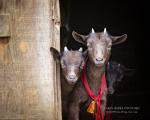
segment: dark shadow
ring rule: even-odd
[[[69,27],[69,36],[65,42],[68,48],[77,49],[81,46],[87,48],[78,43],[72,38],[71,34],[72,30],[74,30],[82,34],[88,34],[91,30],[92,26],[96,31],[103,31],[104,27],[106,27],[110,34],[115,35],[120,35],[124,33],[128,34],[128,38],[126,42],[120,45],[113,46],[112,51],[111,60],[114,60],[124,65],[129,68],[133,68],[137,71],[133,76],[129,77],[125,77],[119,85],[116,92],[113,96],[108,96],[108,106],[116,107],[114,106],[122,107],[126,107],[135,107],[135,113],[116,113],[118,112],[112,114],[112,119],[115,120],[139,120],[137,119],[143,120],[148,114],[147,107],[148,102],[149,86],[147,77],[149,72],[147,71],[149,62],[147,57],[148,53],[148,45],[146,42],[149,30],[145,29],[149,22],[148,21],[147,16],[148,12],[148,8],[144,2],[145,1],[140,2],[136,0],[124,0],[122,1],[118,0],[112,1],[114,0],[96,0],[92,1],[88,0],[71,0],[69,12],[70,13],[63,17],[69,17],[68,23]],[[65,0],[62,0],[61,5],[63,6],[67,5],[67,1],[66,3]],[[63,42],[63,38],[65,33],[61,33],[63,37],[61,37],[61,42]],[[127,109],[123,108],[124,111],[127,111]],[[128,110],[131,111],[133,110]]]

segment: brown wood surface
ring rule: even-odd
[[[10,14],[10,38],[0,38],[0,120],[61,120],[60,82],[59,79],[59,68],[54,62],[49,50],[50,46],[52,46],[58,49],[60,48],[59,37],[60,18],[59,17],[59,4],[58,0],[0,0],[0,14]]]
[[[10,23],[9,14],[0,14],[0,37],[9,37],[10,35]]]

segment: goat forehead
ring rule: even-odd
[[[92,44],[94,47],[105,46],[108,44],[107,41],[106,41],[103,39],[89,39],[87,42]]]
[[[93,45],[95,49],[104,48],[106,48],[106,45],[108,45],[104,42],[95,42]]]
[[[88,40],[90,42],[98,43],[101,44],[99,43],[106,44],[110,38],[105,36],[104,35],[104,34],[100,32],[98,33],[94,33],[89,35]]]
[[[64,55],[62,59],[66,61],[68,63],[80,62],[82,59],[82,53],[81,53],[77,51],[70,51],[68,52]]]

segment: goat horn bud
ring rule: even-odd
[[[80,47],[78,51],[81,52],[83,51],[82,47]]]
[[[107,35],[107,31],[105,27],[104,30],[104,35]]]
[[[92,33],[95,33],[94,29],[92,27]]]
[[[64,50],[66,53],[68,50],[68,49],[65,45]]]

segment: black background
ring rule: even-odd
[[[145,1],[129,0],[71,0],[71,4],[70,11],[71,12],[70,21],[71,30],[74,30],[82,34],[88,34],[91,30],[92,26],[96,32],[102,32],[105,26],[111,35],[120,35],[125,33],[129,36],[125,43],[119,45],[113,46],[112,51],[111,60],[114,60],[120,63],[129,68],[134,68],[136,71],[134,75],[128,78],[124,78],[118,87],[117,91],[111,99],[112,99],[113,106],[128,106],[139,107],[140,109],[137,114],[118,114],[114,115],[113,119],[118,120],[145,120],[148,115],[149,110],[148,106],[149,102],[148,100],[149,90],[149,73],[148,69],[149,61],[149,37],[149,27],[148,29],[149,24],[148,17],[149,17],[148,10],[148,5]],[[77,49],[82,45],[73,40],[71,37],[67,45],[71,49]],[[64,5],[68,3],[62,2]]]

